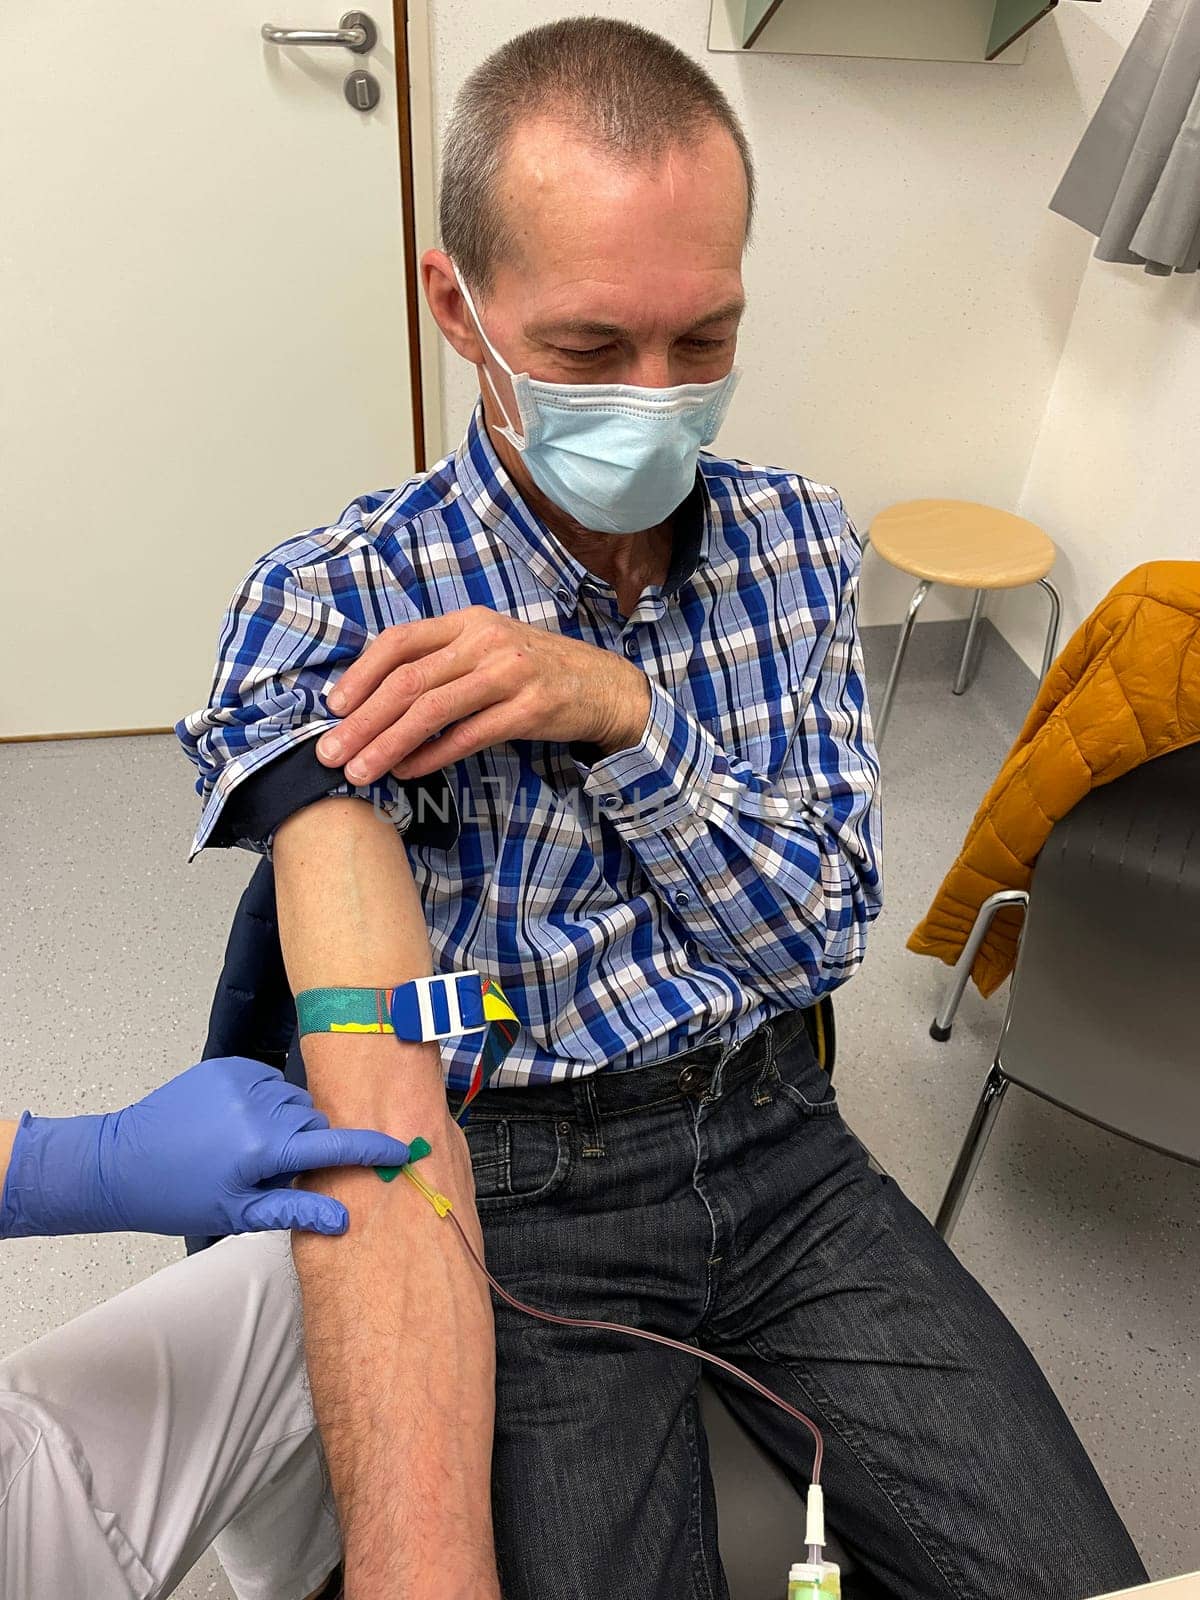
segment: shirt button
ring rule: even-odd
[[[560,586],[556,591],[556,598],[561,605],[566,606],[570,606],[573,602],[573,598],[570,590],[564,586]]]
[[[681,909],[687,907],[691,902],[691,895],[686,891],[681,890],[674,893],[672,897],[673,903],[676,907]]]
[[[607,810],[611,810],[617,807],[619,803],[619,797],[611,794],[607,794],[600,797],[600,804],[603,809]]]
[[[627,656],[632,657],[637,655],[639,648],[637,640],[632,636],[628,636],[625,642],[624,649]]]

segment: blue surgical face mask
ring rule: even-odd
[[[509,376],[518,418],[510,418],[485,367],[484,372],[506,424],[498,431],[520,452],[534,484],[556,505],[587,529],[621,535],[643,530],[663,522],[687,497],[695,481],[699,449],[715,439],[740,374],[734,369],[722,380],[657,389],[620,384],[562,384],[533,379],[527,373],[515,374],[487,337],[470,294],[455,266],[455,276],[480,337],[497,366]]]

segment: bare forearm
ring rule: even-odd
[[[352,1218],[347,1236],[334,1240],[295,1236],[294,1252],[301,1283],[310,1378],[343,1528],[349,1600],[490,1600],[497,1595],[490,1522],[490,1461],[494,1392],[494,1350],[488,1293],[454,1233],[407,1183],[382,1184],[372,1172],[319,1174],[320,1187],[344,1200]],[[433,970],[424,923],[402,843],[361,801],[328,801],[299,814],[281,829],[274,846],[281,931],[292,986],[390,986]],[[376,1036],[314,1035],[305,1040],[305,1060],[313,1097],[334,1123],[373,1126],[410,1138],[422,1133],[434,1146],[421,1171],[455,1202],[456,1213],[477,1233],[470,1168],[464,1138],[447,1114],[437,1049]]]
[[[361,1181],[388,1191],[385,1201],[352,1194],[350,1181],[331,1187],[352,1213],[350,1233],[337,1242],[295,1235],[294,1252],[303,1295],[306,1348],[312,1390],[342,1524],[349,1600],[489,1600],[497,1594],[490,1517],[490,1460],[495,1389],[490,1305],[457,1237],[407,1183],[385,1186],[368,1173]],[[421,1164],[439,1188],[454,1195],[460,1215],[470,1204],[448,1161],[435,1177],[432,1156]],[[337,1252],[320,1248],[327,1242],[344,1246]]]

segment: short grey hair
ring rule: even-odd
[[[467,282],[484,290],[490,286],[494,264],[513,248],[513,238],[496,186],[515,126],[541,113],[560,117],[598,147],[629,163],[655,163],[670,148],[686,147],[715,125],[728,131],[741,157],[747,184],[747,232],[753,211],[755,184],[752,156],[741,124],[721,89],[695,61],[661,36],[632,23],[595,17],[575,17],[540,26],[518,35],[489,56],[466,80],[455,102],[444,140],[440,203],[441,242]]]

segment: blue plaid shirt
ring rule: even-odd
[[[211,701],[176,727],[198,771],[203,810],[192,854],[204,846],[232,792],[273,759],[333,724],[325,697],[345,666],[385,627],[477,604],[632,658],[650,677],[652,709],[639,744],[609,756],[537,740],[499,745],[461,762],[447,773],[459,828],[456,842],[410,842],[409,853],[439,969],[476,968],[500,981],[524,1023],[523,1035],[494,1082],[511,1086],[637,1067],[708,1040],[738,1041],[773,1013],[807,1005],[855,972],[880,901],[878,782],[855,618],[861,546],[836,493],[797,475],[702,455],[690,550],[665,585],[646,588],[631,616],[621,617],[613,588],[587,571],[527,509],[492,447],[478,409],[458,452],[397,490],[356,499],[335,524],[296,536],[260,559],[236,593],[223,625]],[[369,790],[402,830],[411,824],[412,801],[389,778]],[[470,1043],[444,1050],[450,1081],[461,1084],[477,1054]]]

